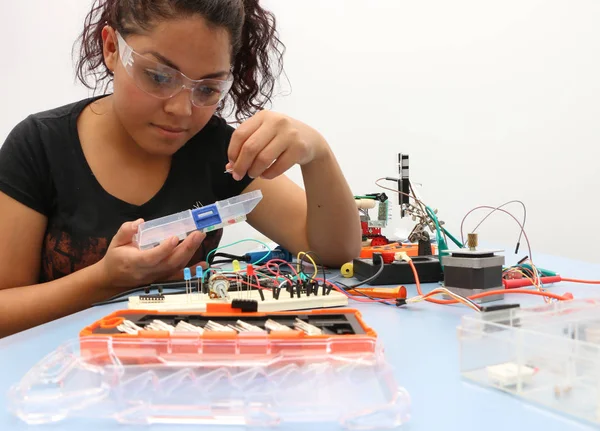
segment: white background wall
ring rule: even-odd
[[[600,262],[596,246],[600,235],[595,223],[599,207],[597,162],[600,133],[600,26],[600,2],[589,0],[515,0],[493,1],[469,0],[424,0],[417,2],[390,0],[271,0],[263,2],[277,14],[282,38],[287,45],[286,70],[293,89],[291,95],[277,97],[273,108],[305,121],[320,130],[330,142],[355,194],[376,192],[375,178],[397,175],[395,161],[399,151],[410,154],[411,176],[428,204],[438,209],[449,230],[457,234],[463,214],[479,204],[498,205],[510,199],[522,199],[528,207],[527,229],[535,251]],[[28,0],[27,2],[0,2],[2,52],[1,65],[0,142],[14,125],[29,113],[58,106],[88,96],[88,91],[75,83],[71,50],[90,2],[82,0]],[[519,229],[510,218],[498,213],[480,229],[486,240],[505,244],[508,250],[513,249]],[[227,231],[226,241],[256,234],[242,225]],[[398,220],[398,212],[389,233],[411,227],[409,222]],[[297,168],[289,175],[301,184]],[[515,215],[520,218],[520,207],[514,206]],[[477,215],[466,226],[474,226]]]

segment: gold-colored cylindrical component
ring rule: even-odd
[[[467,243],[470,250],[472,251],[476,250],[476,249],[478,245],[478,234],[476,233],[468,233],[468,239]]]

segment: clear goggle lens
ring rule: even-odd
[[[125,41],[117,31],[120,56],[123,66],[138,88],[148,94],[158,98],[165,99],[173,97],[183,90],[188,89],[191,93],[191,100],[194,105],[199,107],[216,105],[225,97],[232,85],[233,79],[231,75],[225,80],[210,79],[192,80],[179,71],[161,63],[145,57],[135,52]]]

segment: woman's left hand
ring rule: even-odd
[[[281,175],[296,164],[305,165],[327,153],[329,147],[325,140],[317,131],[298,121],[281,114],[264,110],[256,114],[244,123],[233,133],[229,147],[228,154],[229,162],[224,169],[229,170],[236,181],[247,175],[252,178],[272,179]]]

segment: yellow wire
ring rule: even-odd
[[[472,309],[479,312],[480,310],[474,305],[461,296],[447,289],[443,288],[437,288],[424,295],[410,298],[405,302],[409,303],[420,302],[430,297],[435,296],[439,294],[445,294],[449,296]]]
[[[539,277],[537,274],[537,268],[531,263],[534,274],[536,274],[533,278],[529,276],[523,271],[520,269],[515,269],[515,271],[519,273],[524,277],[529,280],[532,284],[538,291],[543,292],[546,290],[542,288]],[[544,301],[548,303],[552,302],[551,298],[545,296]]]
[[[310,255],[305,252],[299,252],[297,256],[297,271],[299,275],[301,271],[300,267],[303,257],[303,256],[310,261],[310,262],[313,266],[314,272],[312,276],[313,279],[317,277],[318,273],[318,268],[315,261],[314,260]]]
[[[530,281],[533,286],[540,292],[544,292],[546,290],[542,286],[538,271],[531,259],[528,259],[530,265],[533,273],[533,277],[531,277],[517,265],[513,267],[508,268],[502,273],[515,272],[521,274],[525,278]],[[544,295],[544,301],[548,303],[552,302],[552,299]]]

